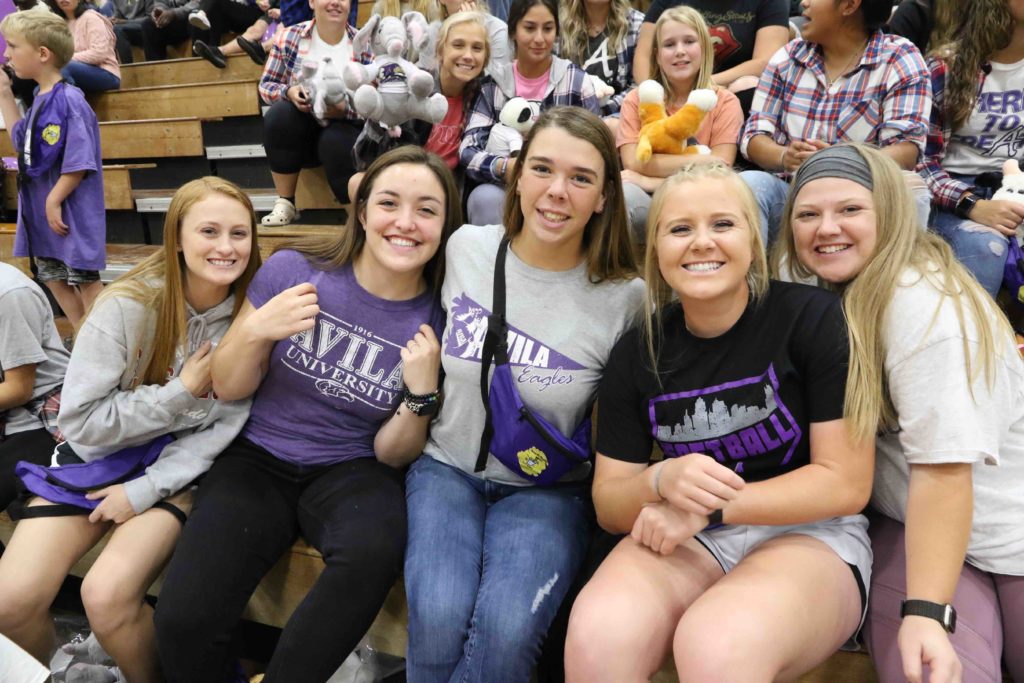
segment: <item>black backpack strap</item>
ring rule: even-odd
[[[489,400],[490,371],[492,359],[498,364],[507,364],[507,326],[505,318],[505,264],[509,241],[507,237],[502,237],[495,260],[492,306],[492,312],[488,319],[481,358],[481,377],[480,381],[481,395],[485,411],[485,420],[477,460],[474,471],[479,472],[485,469],[494,430],[492,411]]]

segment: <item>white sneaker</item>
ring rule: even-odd
[[[210,22],[204,10],[198,10],[189,14],[188,20],[191,25],[203,30],[210,30],[211,26]]]
[[[299,213],[293,203],[287,199],[278,197],[275,202],[273,210],[261,219],[261,225],[269,227],[276,227],[288,225],[293,221],[299,217]]]

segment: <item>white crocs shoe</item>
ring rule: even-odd
[[[293,203],[287,199],[278,197],[275,202],[273,210],[261,219],[261,225],[268,227],[278,227],[288,225],[298,218],[300,214]]]
[[[188,20],[191,25],[202,30],[210,30],[211,26],[210,22],[204,10],[198,10],[189,14]]]

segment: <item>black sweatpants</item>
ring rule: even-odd
[[[14,469],[17,462],[23,460],[42,465],[49,465],[56,444],[49,432],[41,428],[10,434],[0,443],[0,512],[4,511],[16,497],[17,489]]]
[[[229,648],[233,630],[259,581],[300,535],[324,555],[325,570],[287,622],[266,672],[265,683],[322,683],[330,677],[370,627],[402,567],[406,538],[406,513],[402,473],[368,457],[323,467],[300,467],[281,461],[256,445],[240,437],[215,462],[196,492],[193,509],[169,566],[155,614],[158,644],[164,675],[169,683],[224,683],[233,665]]]
[[[264,144],[271,171],[283,174],[298,173],[302,168],[323,165],[328,183],[339,202],[346,205],[349,201],[347,184],[356,171],[352,150],[364,123],[345,119],[331,120],[326,127],[321,126],[311,114],[299,111],[289,100],[283,99],[273,104],[264,116]]]

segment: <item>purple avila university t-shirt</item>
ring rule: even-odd
[[[313,329],[277,342],[272,349],[268,373],[255,395],[250,416],[242,435],[281,459],[299,465],[326,465],[360,457],[374,457],[373,440],[379,428],[400,404],[403,388],[400,351],[424,323],[430,324],[439,338],[445,324],[442,309],[430,290],[408,301],[390,301],[378,298],[360,287],[350,264],[336,270],[320,270],[312,266],[302,254],[288,250],[275,253],[262,266],[248,288],[247,299],[258,308],[285,289],[308,281],[316,286],[320,311]]]

